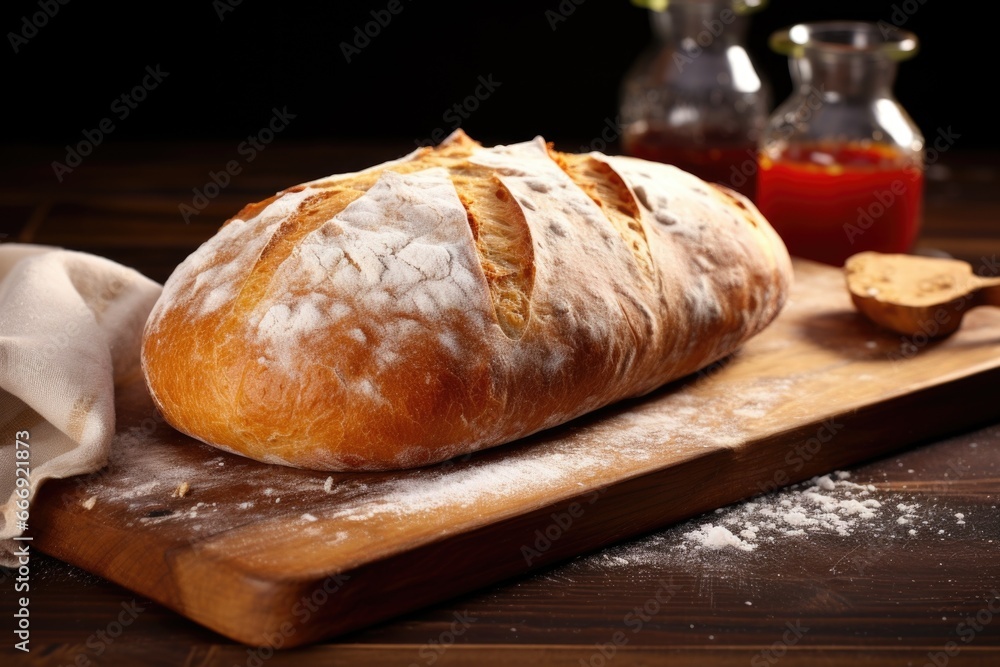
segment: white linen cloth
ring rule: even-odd
[[[139,353],[142,331],[151,308],[161,292],[161,286],[132,269],[97,256],[45,246],[9,243],[0,245],[0,502],[4,502],[0,519],[0,565],[15,566],[14,549],[22,543],[12,539],[24,532],[18,523],[17,461],[27,461],[30,470],[29,501],[45,480],[95,472],[105,466],[115,428],[114,385],[140,372]],[[17,438],[30,447],[18,447]],[[30,506],[27,533],[31,533]]]

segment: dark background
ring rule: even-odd
[[[502,86],[462,125],[471,135],[487,143],[518,141],[540,134],[571,150],[599,135],[607,120],[616,117],[619,81],[652,38],[647,12],[623,0],[586,0],[553,31],[544,12],[573,4],[568,0],[447,3],[424,0],[400,0],[405,8],[348,64],[338,44],[353,39],[354,28],[371,20],[370,11],[384,9],[389,0],[331,3],[242,1],[219,20],[218,2],[101,4],[71,0],[14,54],[9,33],[22,31],[22,17],[39,12],[39,0],[7,2],[0,19],[5,35],[2,59],[9,121],[3,142],[63,145],[78,140],[110,113],[112,100],[141,82],[146,65],[158,65],[170,75],[125,121],[117,121],[107,141],[211,139],[238,142],[267,124],[274,106],[297,115],[279,141],[376,139],[396,143],[407,151],[437,128],[451,129],[442,114],[475,90],[478,77],[492,75]],[[774,0],[752,19],[749,50],[781,101],[790,91],[786,59],[766,48],[770,32],[796,22],[825,19],[862,19],[901,23],[921,37],[921,53],[901,65],[895,89],[898,98],[927,136],[947,126],[960,135],[955,151],[999,147],[992,96],[996,84],[994,47],[988,40],[997,12],[993,5],[941,0],[807,2],[800,0]]]

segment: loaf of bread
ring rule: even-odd
[[[151,395],[169,424],[203,442],[261,461],[319,470],[383,470],[421,466],[521,438],[629,397],[642,395],[728,355],[770,323],[785,302],[792,276],[788,253],[774,230],[745,197],[670,166],[632,158],[556,152],[541,139],[488,149],[458,131],[441,144],[357,173],[333,176],[297,186],[243,209],[174,271],[147,323],[142,350],[142,365]]]

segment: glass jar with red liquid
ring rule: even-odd
[[[821,22],[797,25],[771,35],[772,49],[788,56],[795,92],[774,111],[761,139],[756,204],[784,240],[791,254],[840,267],[852,255],[867,250],[891,253],[911,252],[920,229],[924,179],[924,140],[920,131],[891,93],[898,62],[913,56],[919,46],[915,35],[883,23],[845,22]]]
[[[764,6],[766,0],[646,0],[656,41],[633,65],[622,83],[620,108],[624,152],[632,156],[671,164],[709,181],[721,183],[754,198],[758,141],[770,111],[772,97],[770,86],[753,63],[744,45],[751,14]]]

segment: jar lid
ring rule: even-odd
[[[771,34],[769,46],[778,53],[800,58],[808,47],[833,53],[882,55],[898,61],[908,60],[918,52],[919,43],[915,34],[883,21],[877,23],[854,21],[826,21],[798,24]]]
[[[666,10],[670,4],[678,5],[685,4],[720,4],[720,0],[633,0],[631,4],[658,12],[662,12]],[[769,0],[728,0],[731,4],[734,11],[739,14],[747,14],[752,13],[764,8],[767,4]],[[726,0],[721,0],[724,5]]]

